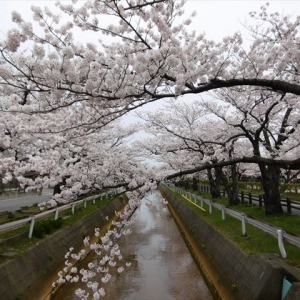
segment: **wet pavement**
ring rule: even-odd
[[[201,274],[188,249],[177,227],[175,222],[167,209],[159,192],[155,191],[144,199],[141,206],[134,212],[133,217],[137,220],[130,227],[133,233],[121,237],[117,242],[123,256],[121,260],[117,260],[117,266],[113,268],[109,267],[109,272],[112,276],[108,283],[102,283],[101,278],[104,274],[98,274],[90,280],[100,282],[99,287],[103,287],[105,291],[105,296],[100,299],[113,300],[200,300],[208,300],[213,299],[203,279]],[[80,281],[76,283],[66,283],[54,300],[79,299],[75,294],[75,290],[81,288],[89,292],[89,297],[85,299],[94,299],[92,289],[88,289],[86,283]],[[99,265],[99,257],[94,253],[79,269],[83,267],[87,268],[88,263],[92,262]],[[122,264],[126,270],[119,274],[116,269]],[[128,268],[126,262],[132,263]]]
[[[13,212],[19,209],[24,206],[30,206],[34,204],[39,203],[46,201],[49,201],[51,197],[53,194],[53,189],[44,189],[41,195],[36,195],[38,194],[34,192],[24,193],[19,193],[15,191],[0,194],[0,212],[11,211]]]

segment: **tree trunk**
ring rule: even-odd
[[[232,176],[232,187],[231,185],[232,193],[232,198],[229,204],[230,205],[236,205],[240,203],[240,200],[238,196],[239,192],[238,175],[236,163],[231,166]]]
[[[61,187],[62,183],[57,183],[54,187],[53,192],[53,196],[57,194],[60,194],[61,192]]]
[[[236,169],[236,165],[233,165],[232,168],[232,184],[230,184],[227,177],[222,170],[222,168],[216,168],[216,170],[221,178],[224,186],[225,191],[226,191],[229,202],[228,205],[231,206],[239,204],[238,191],[238,182]]]
[[[65,185],[66,185],[66,179],[70,177],[68,175],[67,177],[63,177],[62,181],[57,183],[54,187],[53,194],[53,195],[60,194],[61,192],[61,187]]]
[[[209,169],[211,168],[207,169],[208,177],[210,185],[210,193],[213,199],[214,198],[220,197],[220,178],[216,172],[215,177],[215,178],[213,177],[211,169]]]
[[[193,182],[192,187],[193,191],[198,191],[198,181],[196,177],[193,177]]]
[[[283,214],[283,211],[281,203],[280,190],[280,168],[276,166],[272,166],[270,165],[268,166],[264,164],[259,164],[260,172],[261,170],[262,185],[265,195],[264,194],[264,199],[265,211],[266,215],[274,215]]]
[[[190,187],[190,184],[188,180],[188,178],[184,183],[184,187],[187,191]]]

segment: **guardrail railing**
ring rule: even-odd
[[[197,206],[201,209],[203,209],[203,204],[208,205],[209,213],[212,213],[213,207],[221,211],[222,211],[222,219],[226,220],[225,219],[226,213],[239,220],[241,220],[242,230],[242,235],[246,235],[246,223],[250,224],[277,238],[280,252],[283,258],[287,256],[283,244],[283,240],[287,241],[291,244],[299,248],[300,248],[300,238],[296,236],[286,233],[284,229],[275,227],[268,224],[251,218],[243,213],[228,208],[221,204],[215,203],[210,200],[182,189],[171,184],[166,184],[164,185],[173,191],[181,194],[183,197]]]
[[[12,221],[11,222],[0,225],[0,233],[3,232],[12,230],[18,228],[27,224],[30,222],[30,226],[29,233],[28,237],[31,238],[34,229],[35,221],[39,219],[43,218],[49,215],[54,214],[54,219],[57,220],[59,216],[59,212],[64,211],[71,208],[72,210],[72,214],[76,213],[75,212],[75,207],[80,204],[83,203],[83,204],[85,208],[88,201],[93,201],[94,204],[96,199],[96,198],[100,197],[101,201],[103,197],[103,196],[107,196],[107,194],[98,194],[100,195],[95,195],[79,200],[60,206],[50,209],[23,219]]]

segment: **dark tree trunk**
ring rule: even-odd
[[[236,169],[236,165],[233,165],[232,168],[232,184],[230,184],[227,177],[224,173],[222,169],[223,168],[216,168],[216,170],[221,178],[224,186],[225,191],[226,191],[229,202],[229,206],[231,206],[236,205],[240,203],[240,201],[238,197],[238,191],[239,191],[237,174]]]
[[[188,180],[187,179],[184,183],[184,187],[187,191],[190,187],[190,184]]]
[[[220,197],[220,178],[217,173],[216,171],[215,175],[215,179],[213,176],[211,168],[207,169],[208,177],[210,185],[210,193],[213,199],[214,198]]]
[[[231,185],[232,193],[232,199],[228,200],[230,201],[230,205],[235,205],[240,203],[240,200],[238,196],[239,192],[238,175],[236,163],[231,166],[231,170],[232,174],[231,173],[232,179],[232,187]]]
[[[270,165],[268,166],[264,164],[259,164],[260,172],[261,170],[262,185],[264,192],[264,199],[265,211],[266,215],[274,215],[283,214],[283,211],[281,203],[280,190],[280,169],[279,167]]]
[[[193,191],[198,191],[198,181],[196,177],[193,177],[193,182],[192,187]]]
[[[53,191],[53,195],[60,194],[61,192],[61,187],[62,183],[57,183],[54,187]]]
[[[183,188],[184,188],[184,181],[181,177],[180,180],[178,183],[179,186]]]
[[[61,192],[61,186],[65,185],[66,183],[66,179],[69,177],[64,177],[61,182],[59,182],[54,186],[53,195],[60,194]]]

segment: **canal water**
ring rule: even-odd
[[[100,282],[98,289],[102,286],[105,291],[105,295],[100,299],[113,300],[207,300],[213,299],[198,268],[191,255],[161,195],[157,190],[145,196],[141,204],[132,216],[135,220],[126,230],[129,228],[133,231],[130,235],[123,235],[117,242],[122,255],[115,268],[109,268],[109,272],[112,276],[107,283],[102,283],[100,278],[104,276],[103,273],[91,279],[91,282]],[[79,281],[76,283],[68,283],[63,286],[54,299],[56,300],[77,299],[93,299],[93,290],[87,288],[87,283]],[[85,263],[85,269],[90,262],[99,266],[99,258],[95,253]],[[85,298],[81,298],[75,295],[75,290],[84,289],[89,292],[89,296]],[[122,273],[117,273],[117,266],[123,265],[124,269]]]

